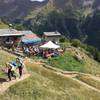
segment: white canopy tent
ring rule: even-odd
[[[40,48],[51,49],[55,49],[60,48],[60,46],[55,44],[51,41],[50,41],[45,44],[41,46],[40,47]]]

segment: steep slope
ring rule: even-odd
[[[8,28],[8,25],[4,23],[0,20],[0,28]]]
[[[97,90],[90,87],[86,85],[86,84],[79,81],[73,79],[69,77],[64,77],[63,75],[57,74],[53,72],[50,70],[46,69],[41,66],[37,65],[39,64],[31,63],[32,64],[27,63],[31,66],[28,67],[31,68],[31,78],[30,78],[26,80],[21,83],[17,84],[13,86],[3,95],[1,96],[2,100],[6,98],[5,97],[4,95],[9,94],[7,97],[8,97],[8,100],[9,100],[9,95],[13,98],[12,99],[16,96],[16,99],[28,100],[32,99],[37,100],[52,100],[50,99],[57,100],[66,100],[68,99],[73,100],[73,99],[75,100],[80,99],[78,100],[83,100],[83,99],[87,100],[91,99],[92,100],[99,100],[100,96],[98,95],[100,94]]]
[[[35,12],[33,11],[31,11],[26,18],[26,20],[23,25],[27,28],[33,30],[34,32],[42,34],[45,31],[53,31],[57,30],[67,37],[70,38],[77,38],[81,40],[83,42],[87,43],[96,47],[100,49],[100,43],[99,45],[100,40],[99,31],[99,22],[100,18],[99,17],[99,13],[100,11],[98,10],[100,6],[100,2],[97,0],[61,0],[49,0],[49,2],[44,6]]]
[[[32,2],[29,0],[20,0],[22,1],[18,0],[0,0],[0,17],[7,17],[12,20],[17,18],[21,18],[27,15],[29,11],[33,9],[34,10],[38,7],[40,7],[46,4],[47,1],[42,2],[38,2],[36,1]]]
[[[94,8],[94,9],[98,7],[100,4],[98,1],[99,0],[95,0],[95,3],[94,0],[45,0],[42,2],[33,1],[29,0],[20,0],[22,1],[18,0],[0,0],[0,17],[1,17],[5,16],[11,18],[9,19],[13,18],[12,20],[17,18],[21,18],[26,16],[30,11],[34,10],[34,11],[38,9],[41,9],[41,7],[45,6],[49,3],[51,3],[58,9],[66,9],[64,8],[69,7],[75,9],[88,8],[92,8],[90,9]]]
[[[99,29],[100,23],[100,10],[98,9],[92,14],[87,16],[87,17],[82,26],[82,27],[84,30],[83,31],[87,34],[88,38],[86,42],[91,45],[93,45],[98,48],[99,48],[100,51],[100,27]]]
[[[59,57],[53,58],[48,60],[48,64],[54,67],[62,69],[66,71],[66,70],[69,71],[75,71],[85,73],[96,75],[100,75],[100,64],[97,62],[92,58],[87,55],[88,54],[85,50],[84,52],[84,49],[80,49],[72,47],[73,48],[67,48],[67,52],[61,56]],[[76,54],[77,51],[78,53],[79,58],[80,56],[80,60],[77,58],[76,57],[77,52]]]
[[[7,91],[2,94],[0,94],[0,100],[53,100],[51,99],[56,100],[100,100],[100,91],[99,87],[100,79],[96,77],[97,78],[92,77],[92,79],[88,77],[89,82],[88,80],[87,82],[87,77],[88,70],[84,75],[86,76],[78,76],[77,78],[71,77],[73,76],[68,74],[71,73],[67,71],[62,71],[59,69],[55,68],[55,70],[51,70],[54,68],[52,66],[46,67],[43,66],[49,66],[42,62],[42,63],[35,59],[35,60],[27,58],[25,60],[25,63],[29,72],[31,76],[29,78],[17,83],[12,85]],[[79,51],[83,54],[81,55],[85,55],[86,63],[91,63],[90,66],[91,67],[87,66],[86,69],[90,69],[90,71],[89,73],[93,74],[97,74],[97,72],[100,76],[100,68],[97,62],[95,61],[91,58],[87,57],[87,56],[83,51]],[[0,69],[1,67],[3,68],[6,62],[16,58],[17,57],[13,55],[4,51],[0,50]],[[74,69],[75,65],[76,64],[73,64],[74,59],[69,59],[73,66]],[[75,50],[68,50],[73,54],[74,54]],[[3,74],[0,77],[5,78],[6,78],[5,74]],[[68,56],[69,58],[74,56],[70,55],[70,57]],[[66,61],[67,62],[66,58],[64,61],[64,62]],[[74,72],[70,72],[72,73],[74,73]],[[1,83],[0,86],[2,86]],[[0,73],[1,75],[1,70]],[[66,66],[68,66],[67,64]],[[87,68],[88,67],[90,68]],[[95,69],[97,70],[94,70]],[[83,78],[84,77],[86,78]],[[94,83],[96,84],[93,84]]]
[[[99,22],[100,18],[99,17],[99,13],[100,11],[98,10],[100,6],[100,1],[98,0],[45,0],[42,2],[33,1],[33,2],[29,0],[0,0],[0,19],[1,17],[4,21],[6,19],[7,21],[10,20],[9,24],[10,23],[14,23],[14,25],[18,24],[19,26],[23,25],[25,28],[26,29],[30,29],[35,32],[38,33],[42,34],[45,31],[53,31],[57,30],[67,37],[70,38],[77,38],[81,40],[83,42],[93,45],[98,48],[100,49],[100,38],[99,32],[100,34],[99,25],[100,27]]]
[[[35,100],[54,100],[74,100],[80,99],[79,100],[98,100],[100,99],[99,90],[94,87],[91,86],[83,82],[66,75],[65,73],[64,75],[51,70],[43,67],[42,65],[37,62],[33,60],[27,59],[26,61],[26,65],[31,75],[28,79],[23,80],[23,81],[16,84],[12,86],[3,94],[1,95],[0,93],[0,99],[3,100],[32,100],[30,99]],[[5,61],[8,60],[7,56],[11,57],[8,59],[10,59],[14,56],[3,51],[0,52],[1,53],[3,53],[2,58],[4,58],[6,57]]]

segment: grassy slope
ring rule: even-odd
[[[15,59],[17,57],[13,55],[9,55],[11,54],[5,52],[5,51],[0,50],[0,66],[3,66],[1,65],[5,66],[6,62],[8,62]]]
[[[48,60],[48,64],[49,64],[54,67],[60,68],[64,70],[75,71],[81,72],[88,73],[96,75],[98,75],[96,74],[100,75],[100,64],[96,62],[96,61],[84,54],[85,56],[85,61],[82,63],[75,59],[71,53],[72,52],[68,52],[66,53],[62,56],[56,58],[50,59]]]
[[[3,100],[7,99],[8,100],[11,98],[11,100],[19,100],[17,99],[24,100],[53,100],[51,99],[56,100],[91,100],[89,99],[94,100],[99,100],[100,97],[98,92],[96,92],[84,86],[79,83],[76,82],[70,78],[65,78],[59,75],[55,74],[49,70],[46,69],[41,66],[40,66],[36,64],[32,63],[33,64],[28,64],[29,67],[30,65],[31,73],[32,76],[28,79],[24,80],[24,81],[13,86],[4,94],[1,96],[0,97]]]
[[[85,72],[84,66],[85,65],[81,63],[72,57],[69,53],[66,53],[62,56],[51,59],[48,60],[49,64],[55,67],[61,68],[61,69],[70,71],[74,71]]]
[[[6,67],[6,63],[12,60],[15,60],[16,56],[12,55],[10,55],[10,54],[5,52],[5,51],[0,50],[0,69],[4,69]],[[3,73],[4,72],[0,70],[1,72],[0,73],[0,77],[4,78],[8,77]]]
[[[80,74],[80,76],[79,74],[76,78],[94,87],[100,90],[100,79],[98,78],[92,77],[94,76]]]
[[[1,30],[3,28],[8,28],[8,25],[7,25],[0,21],[0,26]]]
[[[9,88],[8,92],[7,90],[3,95],[0,95],[0,100],[100,100],[100,94],[97,92],[88,88],[77,82],[73,80],[71,79],[73,78],[66,78],[61,76],[54,73],[50,70],[46,69],[41,65],[34,63],[30,63],[26,62],[27,67],[31,74],[31,77],[23,81],[16,84]],[[16,56],[13,56],[5,52],[0,51],[0,56],[2,53],[2,58],[0,60],[4,61],[2,62],[0,62],[2,64],[7,61],[14,58]]]

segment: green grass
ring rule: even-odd
[[[100,97],[99,93],[86,87],[75,81],[70,78],[66,78],[61,76],[54,73],[50,70],[44,68],[40,65],[32,63],[33,64],[26,64],[28,65],[28,69],[32,71],[29,72],[31,73],[31,77],[27,79],[22,82],[16,84],[9,88],[8,92],[7,90],[3,95],[0,95],[0,99],[3,100],[99,100],[100,98]]]
[[[100,64],[96,62],[96,61],[91,58],[87,57],[88,56],[85,57],[86,61],[81,62],[75,59],[70,52],[66,52],[64,55],[54,58],[48,60],[48,64],[54,67],[69,71],[75,71],[79,72],[92,74],[95,75],[100,75]]]
[[[76,77],[76,78],[94,87],[100,90],[100,79],[96,79],[93,77],[89,75],[85,75],[81,74]]]
[[[48,64],[52,65],[51,66],[63,69],[63,70],[72,71],[85,72],[84,64],[78,61],[68,53],[65,53],[64,55],[54,58],[48,60]]]
[[[4,51],[0,50],[0,65],[1,67],[5,66],[6,63],[10,61],[15,60],[16,56],[10,54]]]
[[[79,83],[71,78],[61,76],[61,75],[56,74],[52,71],[43,67],[43,66],[34,62],[28,63],[30,62],[26,62],[26,65],[28,70],[31,75],[28,79],[25,79],[24,81],[17,83],[9,88],[5,93],[0,95],[0,100],[100,100],[100,93],[97,92]],[[0,59],[1,62],[0,62],[3,66],[4,63],[13,59],[15,59],[16,56],[14,56],[10,54],[3,51],[0,51],[0,55],[2,55],[2,57]],[[71,59],[73,63],[72,65],[69,64],[69,66],[71,66],[75,63],[76,64],[78,64],[78,67],[74,69],[78,69],[79,71],[79,66],[82,64],[78,62],[68,54],[64,54],[66,55],[69,56],[67,59],[66,57],[67,61],[69,58],[70,56],[70,58],[69,62]],[[58,59],[57,57],[56,59]]]
[[[16,56],[10,54],[4,51],[0,50],[0,69],[4,69],[6,67],[6,63],[11,61],[14,60],[15,60]],[[1,72],[0,73],[0,77],[6,78],[6,76],[3,71],[0,70]]]
[[[1,30],[3,28],[8,28],[8,25],[7,25],[0,21],[0,26]]]

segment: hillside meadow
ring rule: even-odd
[[[31,62],[27,61],[26,64],[28,70],[31,75],[29,78],[24,80],[24,81],[17,83],[9,88],[6,92],[0,95],[0,100],[100,100],[100,93],[78,82],[74,80],[70,77],[65,77],[61,75],[55,73],[51,70],[45,68],[41,65],[37,63],[33,61],[34,62]],[[2,57],[0,58],[2,61],[0,62],[2,66],[3,64],[9,60],[9,61],[16,58],[12,55],[3,51],[0,51],[0,55],[2,54]]]
[[[71,53],[72,52],[65,52],[63,55],[58,57],[54,58],[48,60],[47,63],[48,64],[56,68],[58,68],[69,71],[74,71],[83,73],[87,73],[95,75],[100,75],[100,64],[94,60],[92,59],[94,58],[91,58],[86,55],[85,56],[85,60],[84,60],[81,62],[76,59],[75,58]]]

